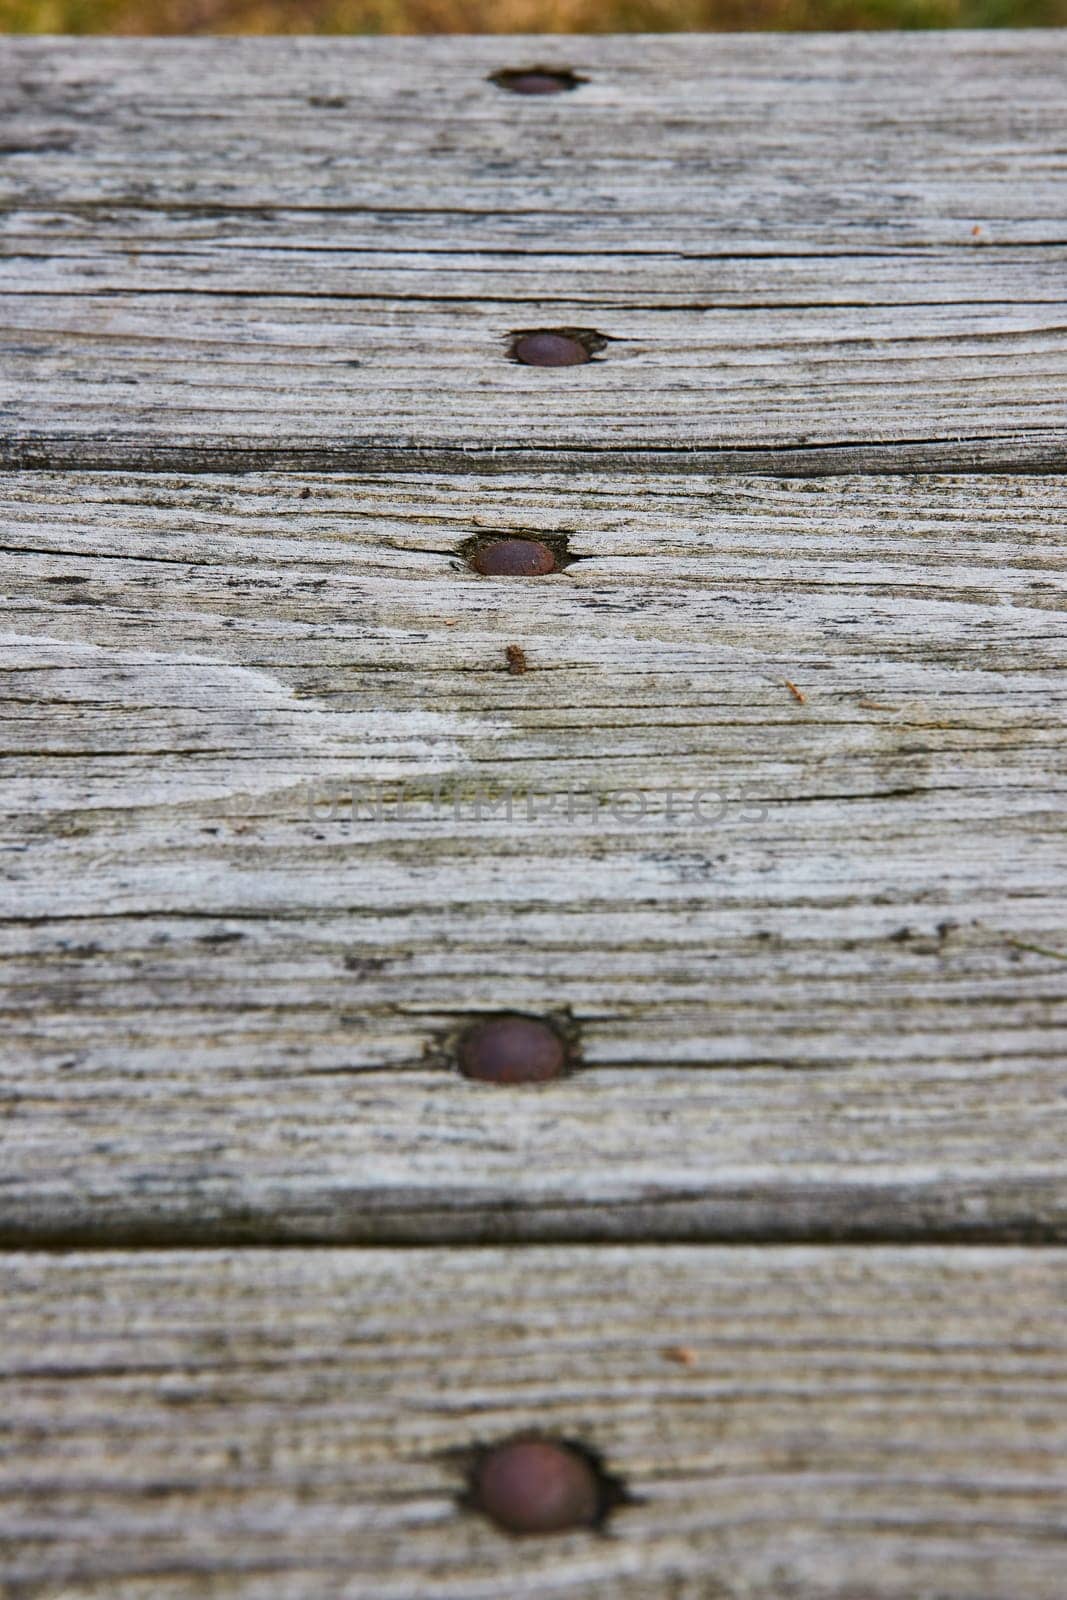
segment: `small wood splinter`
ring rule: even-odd
[[[784,683],[796,701],[801,704],[806,703],[806,695],[792,681],[787,679]]]
[[[662,1352],[664,1358],[686,1367],[691,1367],[697,1364],[697,1353],[691,1346],[683,1345],[666,1347]]]

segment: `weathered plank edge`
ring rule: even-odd
[[[624,1195],[597,1200],[577,1195],[571,1204],[553,1196],[540,1203],[528,1196],[499,1191],[458,1196],[454,1191],[308,1190],[299,1206],[237,1193],[208,1197],[190,1187],[181,1198],[160,1195],[140,1208],[124,1199],[112,1207],[98,1196],[94,1210],[74,1219],[62,1196],[51,1214],[46,1197],[39,1197],[34,1214],[22,1208],[0,1225],[0,1249],[35,1250],[347,1246],[362,1247],[661,1244],[810,1246],[1003,1245],[1067,1245],[1067,1179],[1058,1173],[989,1182],[978,1176],[938,1175],[906,1182],[880,1174],[850,1180],[834,1173],[823,1183],[773,1174],[764,1181],[732,1178],[695,1193]]]
[[[681,448],[636,451],[625,448],[579,449],[562,444],[543,449],[511,448],[413,447],[354,441],[341,445],[303,444],[295,441],[276,444],[204,445],[192,439],[170,442],[118,436],[103,443],[97,438],[0,437],[0,472],[29,471],[136,472],[239,475],[258,472],[482,473],[496,475],[561,471],[644,475],[749,475],[781,477],[890,476],[921,474],[1053,474],[1067,471],[1067,435],[1053,430],[1015,437],[917,440],[782,448]]]

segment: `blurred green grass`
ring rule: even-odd
[[[665,32],[681,30],[923,28],[1067,25],[1067,0],[0,0],[0,31],[139,34],[286,33],[395,34],[555,32]]]

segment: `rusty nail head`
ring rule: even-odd
[[[555,571],[556,561],[553,552],[541,541],[515,538],[500,540],[483,546],[477,550],[471,559],[471,566],[480,574],[492,576],[541,576]]]
[[[589,351],[583,341],[571,335],[548,330],[531,332],[520,337],[513,346],[512,354],[520,364],[544,367],[561,367],[587,363],[590,359]]]
[[[585,81],[570,70],[534,67],[525,70],[505,69],[491,75],[491,79],[497,86],[515,94],[535,96],[555,94],[572,90]]]
[[[463,1075],[471,1079],[500,1084],[540,1083],[554,1079],[562,1073],[567,1063],[567,1053],[564,1041],[554,1028],[540,1019],[518,1015],[503,1015],[473,1024],[461,1037],[458,1048],[459,1067]]]
[[[514,1439],[485,1452],[475,1475],[473,1499],[476,1507],[501,1529],[519,1535],[544,1534],[597,1525],[603,1510],[601,1485],[594,1465],[578,1450],[562,1442],[535,1438]]]

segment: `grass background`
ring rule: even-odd
[[[742,29],[820,29],[1027,26],[1067,25],[1067,0],[0,0],[0,31],[143,34],[260,33],[432,33],[607,32]]]

